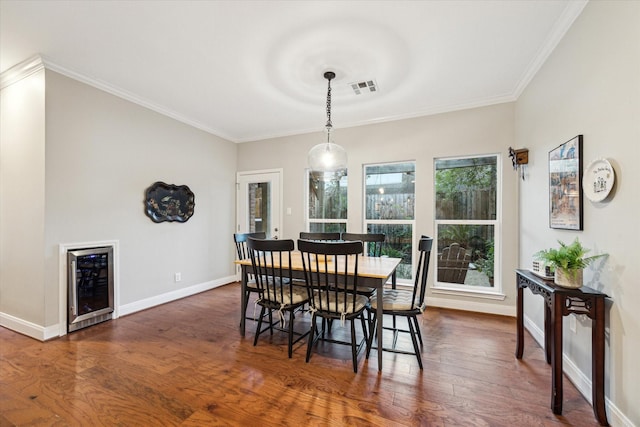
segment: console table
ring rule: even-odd
[[[609,425],[606,416],[604,393],[604,375],[605,341],[604,327],[605,319],[605,305],[604,300],[607,295],[591,288],[584,286],[577,289],[569,289],[558,286],[551,280],[546,280],[527,270],[516,270],[517,288],[517,345],[515,355],[518,360],[522,358],[524,346],[523,323],[523,288],[529,288],[531,292],[542,296],[545,301],[544,324],[544,346],[546,361],[551,364],[552,376],[552,385],[551,408],[554,414],[560,415],[562,411],[563,397],[563,370],[562,366],[563,326],[562,317],[571,314],[583,314],[592,320],[592,399],[594,414],[599,423],[605,426]]]

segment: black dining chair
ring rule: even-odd
[[[253,233],[237,233],[233,235],[237,254],[238,260],[249,259],[250,257],[247,246],[247,242],[248,238],[265,239],[267,234],[263,232],[255,232]],[[246,319],[255,320],[254,316],[247,316],[246,311],[251,294],[255,294],[259,293],[255,279],[255,274],[252,272],[247,272],[245,294],[243,311],[242,312]]]
[[[302,254],[303,265],[309,300],[309,310],[311,314],[311,328],[308,340],[306,362],[310,360],[312,348],[318,340],[341,344],[351,345],[353,369],[357,374],[357,356],[361,349],[369,343],[367,324],[364,313],[369,304],[369,298],[352,291],[358,287],[358,259],[362,252],[362,242],[319,242],[307,240],[298,240],[298,249]],[[325,327],[337,319],[343,327],[348,320],[350,324],[350,342],[329,338]],[[357,343],[355,323],[359,318],[364,339]],[[317,319],[322,318],[322,330],[318,330]]]
[[[385,240],[385,235],[380,233],[352,233],[344,232],[340,235],[343,241],[359,241],[363,242],[363,256],[381,257],[382,246]],[[376,289],[372,287],[361,287],[356,291],[359,293],[367,296],[371,298],[376,293]]]
[[[316,241],[340,241],[341,237],[339,232],[300,232],[300,239]]]
[[[403,316],[407,318],[408,330],[403,330],[396,327],[395,322],[393,328],[383,328],[393,330],[393,339],[391,347],[384,347],[382,343],[376,343],[386,351],[404,354],[414,354],[417,358],[420,369],[423,369],[421,351],[418,342],[423,345],[419,323],[417,316],[422,314],[426,307],[425,296],[430,257],[433,241],[430,237],[422,236],[418,245],[419,257],[413,290],[399,289],[385,289],[382,296],[383,304],[382,310],[383,314],[395,316]],[[414,351],[412,352],[397,348],[398,332],[408,332],[411,337]],[[371,299],[369,311],[370,331],[375,330],[377,321],[382,323],[383,319],[377,319],[376,313],[377,307],[377,299]],[[372,346],[373,334],[369,338],[370,342],[367,347],[367,359]]]
[[[385,234],[381,233],[353,233],[343,232],[341,235],[341,239],[344,241],[362,241],[364,244],[364,248],[363,255],[367,256],[380,257],[381,255],[383,243],[385,242]]]
[[[268,313],[277,313],[281,328],[285,328],[287,321],[285,314],[288,313],[288,357],[291,358],[294,344],[309,334],[308,331],[301,334],[294,340],[294,323],[296,310],[308,302],[308,296],[304,281],[293,280],[291,267],[291,253],[294,249],[294,240],[269,240],[249,238],[247,244],[256,279],[259,296],[256,302],[261,307],[261,311],[256,329],[253,346],[256,346],[260,335],[268,329],[273,333],[272,327],[261,330],[263,319]]]

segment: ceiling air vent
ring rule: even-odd
[[[377,92],[378,90],[377,84],[375,80],[371,79],[372,80],[368,80],[357,82],[351,83],[349,84],[353,90],[356,95],[360,95],[366,93]]]

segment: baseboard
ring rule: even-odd
[[[437,297],[439,298],[432,298],[428,299],[427,305],[436,307],[460,310],[477,312],[515,317],[516,316],[515,307],[482,302],[480,301],[469,301],[458,299],[452,299]]]
[[[563,353],[563,372],[588,402],[592,405],[592,383],[588,376],[578,368],[578,366],[568,357],[566,353]],[[605,396],[605,404],[609,423],[613,426],[636,427],[619,409]],[[527,316],[523,316],[523,320],[524,326],[541,348],[544,348],[544,331],[540,328]]]
[[[180,299],[206,291],[210,290],[223,285],[236,281],[235,276],[228,276],[228,277],[206,282],[156,296],[120,306],[118,312],[120,317],[163,304]]]
[[[40,341],[44,341],[58,337],[59,328],[57,324],[49,327],[44,327],[8,314],[0,312],[0,326],[1,326]]]
[[[236,281],[235,276],[228,276],[228,277],[206,282],[160,295],[118,307],[118,317],[133,313],[203,292]],[[66,330],[66,327],[62,327],[58,324],[44,327],[8,314],[0,312],[0,326],[1,326],[40,341],[44,341],[60,337],[60,330]]]

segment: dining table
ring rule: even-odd
[[[390,282],[391,287],[395,288],[396,284],[396,271],[398,266],[402,260],[402,258],[358,256],[358,286],[368,287],[376,289],[376,294],[371,298],[377,298],[377,310],[376,314],[378,319],[383,319],[383,290],[386,284]],[[246,288],[248,275],[252,273],[252,266],[250,258],[239,260],[234,262],[242,267],[242,278],[241,282],[242,290],[242,299],[240,307],[241,315],[240,330],[241,336],[245,336],[245,316],[242,309],[247,305],[245,300],[247,297]],[[291,254],[291,264],[292,278],[304,280],[304,269],[301,252],[294,250]],[[383,322],[376,322],[376,328],[378,363],[378,370],[382,371],[382,354],[383,348],[382,344]],[[282,267],[288,267],[288,259],[285,259]],[[338,270],[343,272],[346,270],[339,263]],[[353,268],[348,268],[347,271],[353,272]],[[280,267],[277,262],[275,267]],[[352,255],[351,259],[356,259]]]

